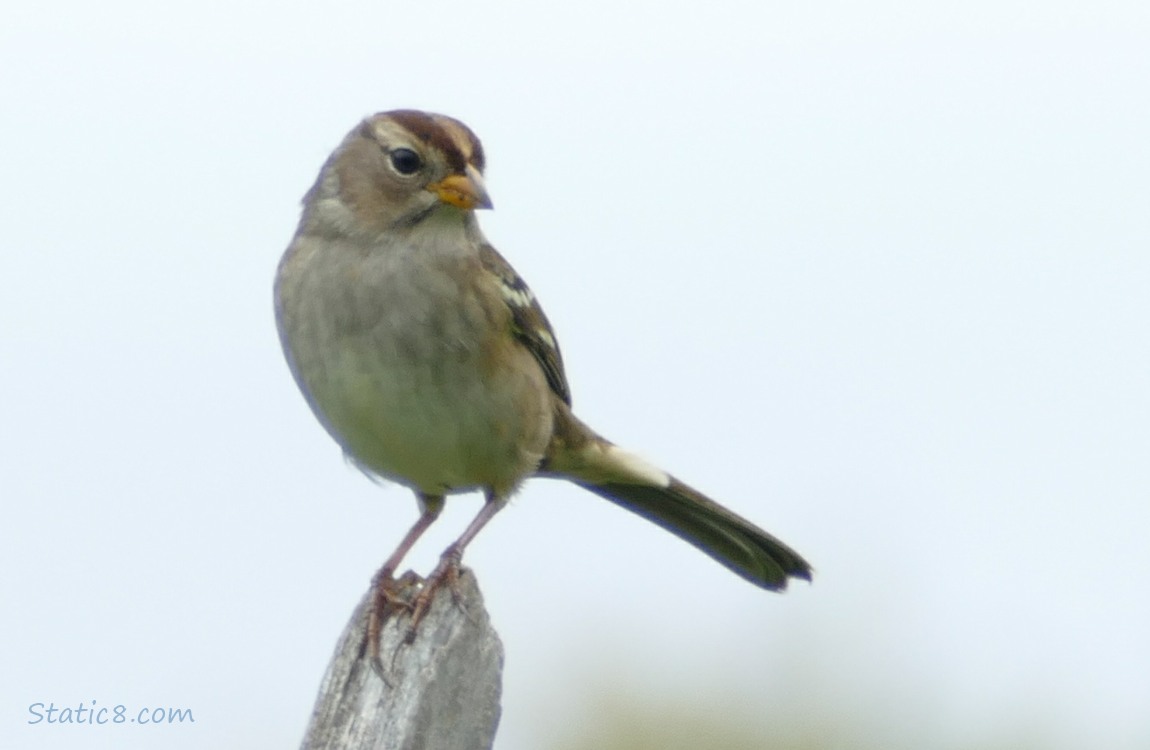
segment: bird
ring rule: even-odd
[[[486,156],[480,140],[463,121],[410,108],[372,114],[357,124],[328,157],[304,199],[297,229],[278,266],[274,285],[275,319],[288,368],[318,420],[355,466],[370,476],[412,489],[420,515],[373,578],[374,596],[367,633],[374,649],[381,622],[395,610],[396,572],[410,549],[441,513],[447,496],[476,490],[485,494],[482,508],[458,538],[446,548],[415,599],[413,622],[425,613],[431,592],[457,577],[464,549],[530,476],[564,479],[631,511],[692,544],[730,570],[762,589],[782,591],[790,579],[812,580],[812,567],[784,542],[655,465],[605,439],[576,416],[556,334],[532,290],[480,231],[476,212],[494,207],[484,180]]]

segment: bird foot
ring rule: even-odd
[[[373,669],[384,681],[390,685],[380,654],[382,629],[385,623],[398,612],[412,612],[414,607],[421,581],[418,575],[411,571],[406,571],[399,579],[394,578],[392,571],[384,567],[372,579],[373,596],[369,609],[364,638],[359,651],[360,657],[368,655]]]
[[[382,632],[386,623],[398,614],[408,614],[409,622],[405,633],[392,655],[392,663],[403,647],[414,642],[419,625],[428,613],[437,592],[447,586],[453,601],[469,618],[459,586],[461,570],[461,551],[453,546],[446,549],[434,570],[423,580],[410,569],[397,579],[387,567],[382,568],[372,579],[372,599],[369,607],[364,637],[359,650],[360,659],[367,655],[373,669],[387,685],[392,686],[381,655]]]
[[[458,588],[462,551],[452,545],[445,551],[436,567],[423,582],[422,588],[411,603],[410,610],[411,619],[403,642],[409,644],[413,643],[419,625],[428,612],[437,591],[445,586],[450,590],[454,603],[463,610],[462,595]]]

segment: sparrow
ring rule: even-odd
[[[298,228],[278,267],[274,288],[277,328],[289,369],[317,419],[353,463],[370,476],[398,483],[413,490],[421,514],[373,579],[375,595],[367,633],[374,649],[381,623],[395,608],[395,573],[407,552],[440,514],[447,495],[480,490],[486,503],[456,541],[447,547],[413,603],[413,628],[426,609],[432,591],[457,576],[464,549],[530,476],[568,480],[643,517],[692,544],[741,577],[766,590],[783,590],[790,578],[811,580],[811,566],[785,543],[656,466],[608,441],[576,417],[556,335],[532,290],[481,233],[476,211],[493,208],[484,182],[485,154],[478,137],[458,119],[414,109],[373,114],[356,125],[327,159],[303,201]]]

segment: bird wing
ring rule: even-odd
[[[483,267],[498,279],[503,300],[511,312],[515,337],[534,357],[544,372],[550,388],[567,405],[571,405],[571,396],[558,343],[551,326],[535,296],[526,283],[513,268],[492,246],[485,244],[480,249],[480,256]]]

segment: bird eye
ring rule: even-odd
[[[423,164],[422,160],[418,154],[411,149],[403,148],[400,148],[390,151],[389,156],[393,168],[401,175],[411,175],[419,171]]]

